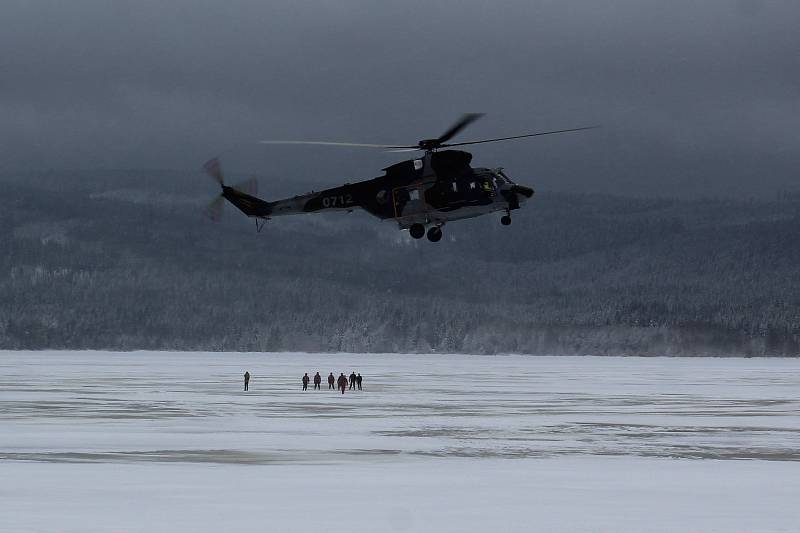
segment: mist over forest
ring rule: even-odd
[[[649,198],[539,191],[508,228],[500,225],[499,215],[447,224],[442,242],[415,241],[390,222],[381,222],[363,213],[300,216],[271,220],[261,232],[229,204],[222,223],[215,224],[203,217],[202,208],[214,193],[207,177],[197,173],[150,170],[8,172],[2,179],[9,194],[0,195],[0,246],[0,349],[52,349],[426,352],[666,355],[797,355],[800,351],[800,249],[800,198],[789,193],[767,200]],[[262,196],[270,199],[311,189],[314,185],[272,178],[261,181]]]
[[[51,348],[359,351],[592,354],[769,355],[799,354],[800,314],[797,187],[800,71],[797,67],[799,2],[762,0],[505,2],[501,10],[479,1],[401,3],[173,0],[162,2],[79,0],[61,3],[8,0],[3,4],[0,71],[0,223],[0,348]],[[373,150],[260,144],[262,140],[333,141],[406,145],[443,134],[464,112],[487,114],[456,137],[461,142],[599,125],[590,131],[479,145],[474,166],[504,167],[512,178],[538,192],[507,228],[490,216],[446,225],[442,243],[416,242],[390,222],[378,222],[362,212],[272,220],[262,232],[229,206],[226,220],[215,226],[200,213],[217,189],[196,167],[218,155],[226,169],[258,169],[263,197],[270,199],[372,177],[400,157]]]

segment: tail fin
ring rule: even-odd
[[[238,189],[238,187],[223,186],[223,191],[222,196],[246,215],[252,217],[268,217],[272,211],[270,203]]]
[[[256,178],[251,178],[232,187],[225,185],[223,172],[218,158],[213,158],[203,165],[204,170],[219,183],[222,189],[222,194],[210,203],[205,211],[207,216],[215,221],[220,220],[222,212],[223,198],[231,203],[248,216],[267,218],[271,212],[271,204],[256,197],[258,188]]]

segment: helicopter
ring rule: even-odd
[[[439,137],[421,140],[415,145],[399,145],[314,141],[265,140],[260,143],[282,145],[315,145],[376,148],[394,152],[420,151],[420,157],[399,162],[383,169],[384,175],[375,178],[274,201],[267,201],[257,197],[257,184],[254,178],[240,185],[226,186],[219,159],[215,158],[204,164],[203,169],[222,187],[222,193],[206,208],[206,214],[213,220],[219,220],[224,200],[230,202],[247,216],[255,219],[257,232],[271,217],[328,211],[351,211],[361,209],[382,220],[394,220],[401,230],[408,230],[411,238],[420,239],[427,234],[428,241],[437,242],[442,239],[442,229],[446,223],[496,212],[505,212],[499,221],[506,226],[511,225],[511,212],[520,208],[535,194],[533,188],[515,183],[501,168],[471,167],[472,153],[449,148],[586,130],[598,127],[591,126],[455,143],[448,142],[483,114],[471,113],[465,115]]]

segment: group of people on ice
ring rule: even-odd
[[[328,385],[330,390],[334,389],[334,383],[337,383],[337,388],[343,395],[349,384],[349,390],[353,390],[355,389],[362,390],[362,377],[360,373],[351,372],[349,378],[343,374],[345,373],[341,373],[337,380],[332,371],[327,378]],[[313,378],[314,389],[321,389],[322,376],[317,371]],[[302,387],[304,391],[307,390],[310,379],[307,372],[302,378]]]
[[[327,379],[330,390],[334,389],[334,383],[338,384],[336,389],[339,389],[343,395],[349,384],[349,390],[362,390],[362,377],[360,373],[351,372],[349,378],[341,372],[339,378],[335,378],[332,371]],[[317,371],[313,378],[314,389],[321,389],[322,377]],[[306,372],[302,378],[302,388],[305,392],[311,379]],[[247,370],[244,375],[244,391],[248,391],[249,388],[250,374]]]

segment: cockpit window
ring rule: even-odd
[[[502,169],[497,169],[493,172],[497,178],[499,183],[511,183],[513,184],[512,180],[508,178],[508,176],[504,173]]]

